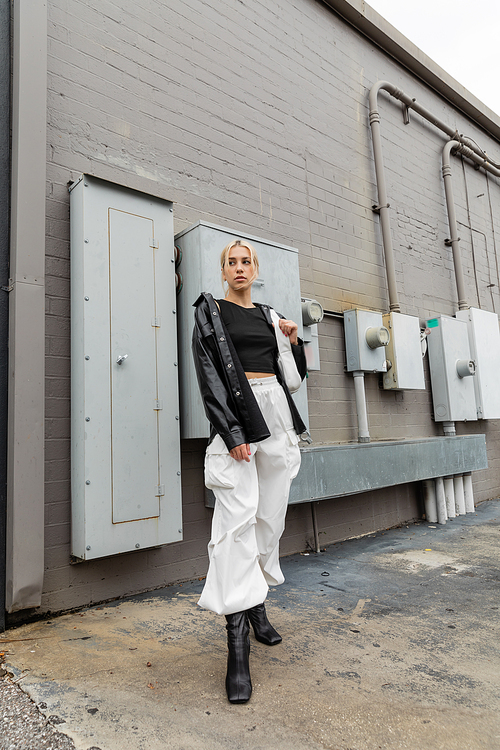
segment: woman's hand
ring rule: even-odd
[[[297,335],[298,329],[298,325],[294,321],[290,320],[280,319],[279,324],[281,330],[285,335],[289,337],[291,344],[297,344],[298,337]]]
[[[251,453],[249,444],[242,444],[238,446],[229,451],[229,455],[236,460],[244,460],[248,462],[250,461],[250,457]]]

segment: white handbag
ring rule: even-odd
[[[279,325],[280,318],[273,308],[270,309],[271,318],[274,325],[274,329],[278,346],[278,363],[283,377],[291,394],[299,390],[302,380],[298,371],[291,348],[291,344],[288,336],[283,333]]]

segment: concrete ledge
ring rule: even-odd
[[[302,464],[299,474],[292,484],[289,503],[294,504],[344,496],[366,491],[433,478],[470,472],[487,468],[485,435],[468,435],[466,436],[427,438],[413,440],[389,441],[360,444],[312,446],[302,449]]]
[[[468,435],[466,436],[426,438],[421,439],[377,442],[363,444],[322,445],[302,448],[302,464],[299,474],[292,484],[290,494],[289,505],[351,495],[362,492],[434,478],[466,473],[487,468],[487,461],[485,435]],[[214,507],[215,498],[212,491],[205,490],[205,507]]]

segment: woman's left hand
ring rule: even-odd
[[[285,335],[289,337],[291,344],[297,344],[297,339],[298,325],[294,321],[290,320],[280,319],[279,324],[281,330]]]

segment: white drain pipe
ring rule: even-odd
[[[449,519],[455,518],[456,514],[455,509],[455,500],[454,483],[453,476],[449,476],[444,478],[444,484],[446,504],[447,514]]]
[[[364,383],[364,371],[353,371],[355,391],[355,398],[358,422],[358,442],[362,443],[366,443],[370,442],[370,436],[369,432],[367,411],[365,390]]]
[[[447,520],[475,511],[472,484],[472,477],[470,473],[465,475],[458,475],[425,480],[423,482],[425,517],[429,523],[445,524]]]
[[[437,519],[439,524],[445,524],[447,520],[447,515],[444,484],[444,479],[441,477],[435,480],[436,490],[436,497]]]
[[[464,485],[465,507],[466,513],[475,513],[473,490],[472,481],[472,477],[470,473],[463,476],[463,481]]]
[[[430,523],[436,523],[438,519],[437,513],[435,483],[433,479],[423,480],[425,514],[426,520]]]
[[[454,477],[455,504],[456,514],[459,515],[465,515],[466,511],[465,505],[464,488],[463,479],[462,475],[458,475]]]

